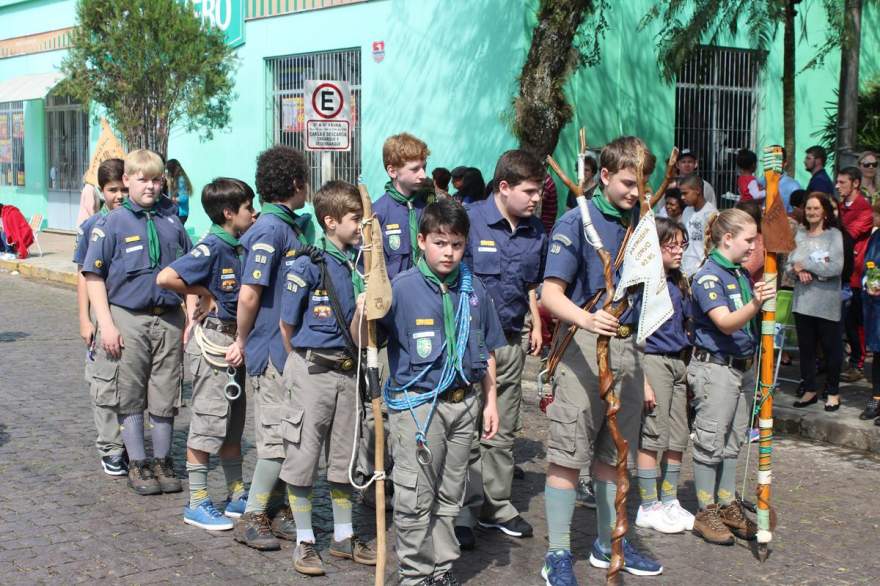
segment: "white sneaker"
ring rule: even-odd
[[[665,504],[664,506],[667,510],[669,516],[685,523],[685,530],[691,531],[693,528],[695,516],[681,506],[679,501],[676,499]]]
[[[649,528],[657,530],[659,532],[669,534],[680,533],[685,530],[685,522],[676,517],[673,517],[662,503],[658,501],[652,504],[647,507],[643,505],[639,507],[636,520],[636,526],[644,528]]]

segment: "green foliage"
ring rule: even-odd
[[[79,0],[77,7],[77,26],[73,34],[72,47],[60,66],[65,78],[59,89],[85,103],[94,102],[103,106],[112,124],[123,136],[129,148],[149,148],[166,155],[168,135],[172,128],[180,128],[208,139],[229,124],[230,102],[234,98],[232,74],[237,65],[232,49],[225,44],[223,33],[204,24],[194,14],[190,3],[176,0]]]
[[[880,75],[865,83],[859,94],[858,103],[858,118],[856,142],[858,150],[871,150],[880,153]],[[835,88],[834,99],[826,103],[825,112],[825,122],[822,128],[813,134],[829,153],[829,158],[833,158],[833,154],[837,152],[838,114],[838,93]]]

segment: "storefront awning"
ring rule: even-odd
[[[0,81],[0,102],[8,102],[38,99],[44,98],[64,76],[59,72],[48,73],[20,76],[5,80]]]

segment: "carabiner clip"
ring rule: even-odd
[[[241,386],[236,382],[235,377],[237,373],[237,368],[228,365],[227,369],[228,381],[224,388],[224,393],[227,400],[232,401],[238,400],[242,392]]]
[[[424,466],[428,466],[432,464],[433,458],[432,453],[428,447],[423,443],[419,442],[417,448],[417,460],[420,464]]]
[[[548,375],[549,369],[544,369],[537,374],[536,389],[537,387],[537,398],[539,402],[543,399],[544,395],[543,391],[543,387],[545,382],[544,378],[547,373]]]

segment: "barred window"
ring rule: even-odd
[[[9,186],[25,186],[24,132],[24,113],[22,100],[13,102],[0,102],[0,185]]]
[[[66,190],[79,192],[82,187],[83,176],[89,164],[89,126],[88,113],[78,101],[66,96],[48,95],[46,106],[48,146],[49,189],[54,190]]]

